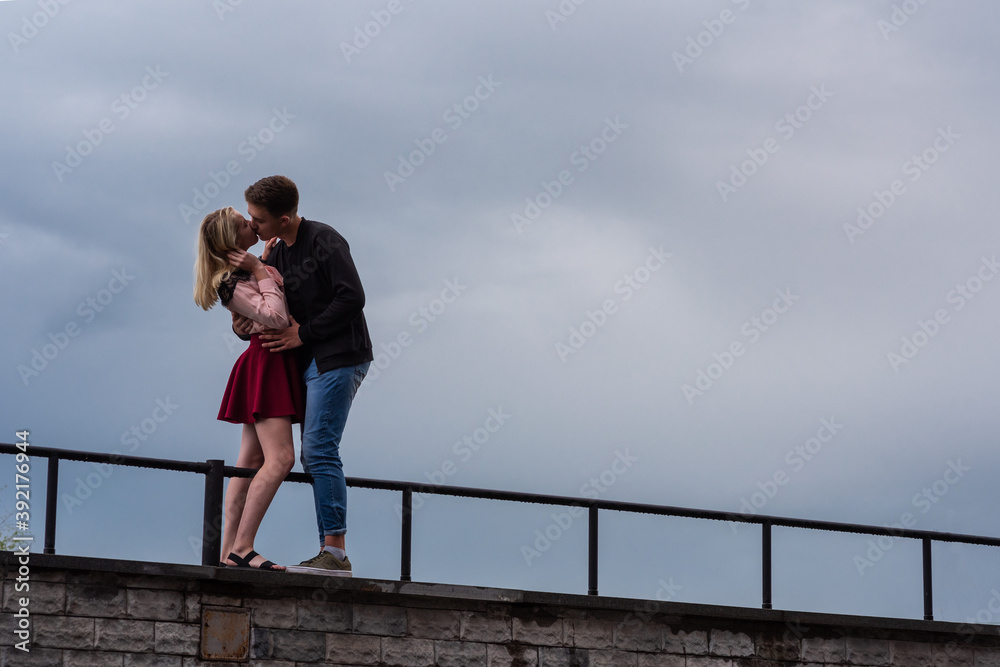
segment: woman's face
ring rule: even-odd
[[[257,235],[250,226],[249,221],[240,214],[236,212],[237,238],[237,244],[241,250],[247,250],[258,242]]]

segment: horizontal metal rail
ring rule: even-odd
[[[352,487],[402,492],[401,581],[409,581],[411,577],[412,525],[412,497],[414,493],[560,506],[572,506],[589,509],[588,564],[588,594],[598,595],[598,512],[602,510],[752,524],[760,524],[762,532],[762,607],[768,609],[772,606],[771,591],[771,528],[777,526],[791,528],[895,537],[920,540],[922,545],[924,618],[933,621],[932,542],[945,542],[1000,547],[1000,538],[924,530],[729,512],[681,507],[510,491],[351,477],[346,477],[347,485]],[[58,494],[58,464],[60,460],[106,464],[203,474],[206,478],[202,565],[218,564],[222,519],[222,487],[224,477],[254,477],[256,470],[224,465],[222,461],[194,462],[31,446],[27,453],[32,458],[47,458],[49,466],[46,504],[45,553],[55,553],[55,519]],[[289,472],[286,481],[312,484],[311,474]],[[21,451],[13,444],[0,443],[0,454],[17,454]]]

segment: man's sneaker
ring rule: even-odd
[[[352,567],[348,557],[346,557],[342,560],[337,559],[333,554],[327,551],[323,550],[316,556],[300,563],[298,566],[286,566],[286,572],[295,573],[317,574],[329,576],[352,577]]]
[[[329,553],[322,549],[317,555],[307,560],[300,563],[299,565],[305,567],[310,567],[322,557],[324,553]]]

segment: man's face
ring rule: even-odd
[[[260,240],[267,241],[279,235],[284,221],[288,217],[274,217],[264,208],[248,203],[248,212],[250,216],[250,226],[260,239]]]

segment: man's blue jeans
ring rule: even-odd
[[[305,419],[301,428],[302,441],[301,460],[304,471],[312,475],[314,497],[321,549],[326,535],[342,535],[346,533],[346,517],[347,491],[339,449],[341,439],[353,399],[369,368],[370,362],[336,369],[320,374],[313,359],[304,374],[306,390]]]

